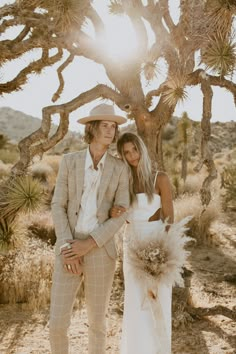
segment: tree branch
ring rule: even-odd
[[[16,7],[15,4],[10,4],[12,5],[5,5],[2,7],[0,7],[0,18],[7,17],[5,16],[15,15],[16,11]]]
[[[214,86],[218,86],[226,89],[231,92],[234,98],[235,106],[236,104],[236,84],[233,82],[224,78],[224,77],[217,76],[213,76],[205,73],[204,69],[199,69],[190,74],[188,74],[187,84],[191,86],[192,85],[196,86],[197,85],[201,83],[203,78],[207,78],[210,84]]]
[[[52,98],[52,102],[53,102],[57,101],[60,97],[60,96],[63,91],[64,87],[64,80],[62,75],[62,71],[74,60],[74,54],[70,54],[68,58],[65,61],[57,70],[59,82],[59,86],[57,90],[54,94]]]
[[[12,80],[6,83],[0,84],[0,95],[4,93],[9,93],[11,92],[20,90],[22,85],[24,85],[27,81],[29,73],[30,74],[34,72],[36,73],[40,73],[45,67],[45,66],[49,66],[54,64],[62,58],[63,52],[62,50],[58,50],[58,53],[51,57],[48,57],[48,51],[44,49],[41,59],[38,60],[31,63],[25,68]]]
[[[170,15],[169,9],[168,0],[159,0],[159,7],[162,14],[164,20],[166,24],[170,31],[171,32],[175,29],[175,25]]]
[[[160,85],[158,89],[152,90],[147,93],[145,97],[145,100],[146,104],[148,107],[151,106],[152,99],[153,97],[157,97],[160,96],[163,91],[165,87],[165,85],[163,84],[161,85]]]
[[[38,130],[34,132],[27,137],[20,141],[19,145],[20,155],[20,160],[15,165],[12,170],[12,174],[22,174],[27,168],[30,162],[35,155],[41,154],[52,147],[64,137],[68,130],[68,119],[71,112],[88,103],[98,98],[102,98],[109,99],[117,104],[122,110],[126,111],[129,104],[128,100],[112,89],[105,85],[97,85],[96,87],[81,94],[69,102],[59,105],[48,106],[44,108],[42,112],[43,114],[41,126]],[[60,114],[60,121],[59,126],[55,134],[51,137],[48,136],[51,128],[51,116],[54,114]]]
[[[233,320],[234,321],[236,321],[236,312],[225,307],[221,305],[219,305],[209,308],[198,307],[198,308],[191,307],[189,306],[187,312],[188,310],[188,313],[194,316],[204,317],[207,316],[212,316],[221,315],[229,318]]]
[[[212,115],[211,111],[213,91],[209,82],[207,79],[202,79],[201,85],[201,89],[203,94],[203,115],[201,123],[202,134],[201,141],[201,158],[198,164],[194,169],[198,173],[204,163],[207,167],[208,175],[203,182],[202,189],[201,187],[200,193],[202,205],[207,206],[210,202],[211,198],[210,185],[215,178],[217,177],[217,173],[209,146],[209,142],[211,133],[211,129],[210,120]]]
[[[98,14],[96,10],[91,6],[91,7],[88,12],[87,16],[91,21],[92,22],[96,32],[96,36],[97,34],[99,38],[100,36],[100,35],[104,33],[105,29],[104,23],[103,22],[101,18]]]
[[[143,8],[142,1],[124,0],[122,2],[122,4],[125,12],[129,17],[135,31],[137,40],[138,40],[139,44],[139,53],[138,57],[143,57],[147,50],[148,46],[148,38],[146,28],[143,22],[142,17],[142,12]]]

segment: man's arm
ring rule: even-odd
[[[57,178],[56,184],[52,201],[51,205],[53,221],[54,221],[56,235],[59,247],[69,239],[73,239],[73,238],[69,224],[67,213],[68,195],[68,167],[64,156],[61,161]]]
[[[127,211],[120,216],[121,217],[115,218],[110,218],[106,220],[103,224],[101,224],[90,233],[90,234],[96,243],[98,247],[101,247],[113,237],[117,231],[118,231],[125,221],[127,216]],[[128,209],[129,205],[129,179],[127,169],[124,164],[122,171],[120,175],[119,183],[117,188],[115,196],[114,205],[119,205],[127,209]]]
[[[68,259],[75,259],[80,257],[86,254],[91,251],[95,247],[101,247],[112,238],[126,220],[127,212],[124,212],[120,217],[116,218],[111,218],[107,220],[102,224],[95,228],[90,234],[91,236],[84,240],[66,240],[71,244],[72,248],[70,249],[66,249],[61,253]],[[121,166],[122,171],[120,175],[119,181],[116,192],[115,197],[114,203],[128,209],[129,205],[129,181],[128,174],[127,170],[125,166]]]

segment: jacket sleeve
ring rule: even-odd
[[[98,246],[101,247],[113,237],[117,231],[118,231],[125,221],[127,216],[127,211],[120,216],[121,217],[115,218],[110,218],[108,219],[93,230],[90,234],[94,239]],[[124,206],[127,210],[129,206],[129,179],[127,170],[126,166],[121,166],[123,167],[120,175],[118,186],[116,192],[114,201],[114,205]]]
[[[67,214],[68,200],[68,168],[65,156],[62,159],[59,169],[56,183],[51,205],[52,215],[53,221],[55,226],[55,230],[57,239],[57,246],[59,247],[66,242],[66,239],[73,239],[72,233],[70,227]]]

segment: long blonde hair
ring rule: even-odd
[[[125,133],[117,140],[117,150],[120,156],[128,167],[129,175],[129,179],[130,191],[131,203],[136,199],[134,188],[134,171],[127,161],[124,154],[124,144],[129,143],[133,143],[140,155],[140,159],[137,168],[137,174],[138,180],[141,185],[143,189],[145,194],[148,196],[148,200],[151,201],[153,197],[155,191],[151,168],[151,161],[149,157],[147,149],[144,143],[140,137],[135,134],[131,133]]]

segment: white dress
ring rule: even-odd
[[[171,354],[171,308],[172,286],[168,284],[160,284],[156,289],[157,299],[150,301],[147,295],[147,288],[139,280],[129,260],[127,251],[129,246],[129,241],[139,240],[151,238],[151,234],[162,222],[161,220],[148,222],[148,220],[161,206],[160,196],[155,194],[153,200],[149,203],[146,194],[140,192],[129,214],[127,227],[124,240],[124,261],[123,261],[125,285],[124,310],[121,344],[121,354]],[[153,302],[158,301],[158,306]],[[158,311],[154,311],[154,308],[158,308]]]

